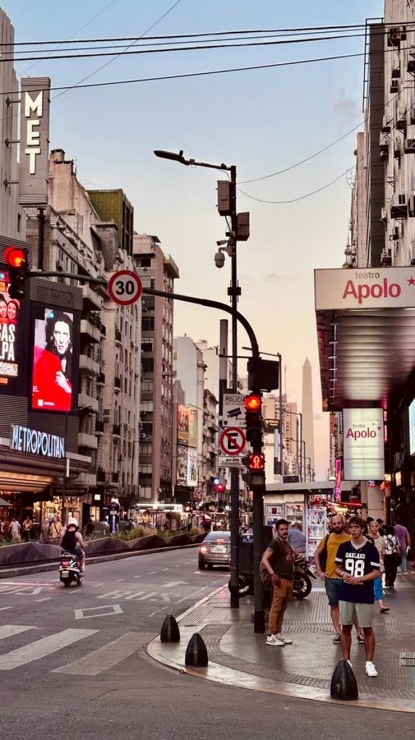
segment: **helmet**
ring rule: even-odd
[[[69,517],[68,520],[68,525],[66,526],[75,526],[77,529],[78,527],[78,521],[77,519],[73,517]]]

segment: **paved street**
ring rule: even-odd
[[[258,736],[266,740],[276,737],[276,729],[290,740],[305,732],[311,740],[319,739],[330,721],[347,722],[350,734],[366,739],[374,737],[372,727],[376,727],[376,738],[409,737],[413,723],[413,715],[351,709],[349,705],[316,704],[308,701],[233,687],[227,683],[220,685],[168,669],[148,656],[145,648],[158,634],[166,613],[179,615],[187,611],[186,624],[189,630],[198,628],[191,615],[193,606],[227,583],[228,570],[198,571],[196,549],[157,554],[89,566],[84,585],[80,588],[63,589],[53,572],[0,580],[0,737],[5,738],[77,738],[81,735],[98,739],[117,736],[121,739],[174,740],[189,738],[224,740],[249,740]],[[329,729],[328,738],[341,738],[345,733],[341,725]],[[222,600],[221,611],[230,618],[227,597]],[[241,646],[247,648],[247,634]],[[271,652],[267,660],[278,659]]]

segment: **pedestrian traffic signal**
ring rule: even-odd
[[[9,246],[4,251],[4,259],[7,265],[8,271],[8,277],[9,283],[8,292],[11,298],[20,300],[24,297],[25,291],[25,281],[27,277],[29,269],[28,254],[28,249],[13,246]]]
[[[252,394],[244,398],[244,404],[246,412],[245,420],[246,422],[246,440],[255,448],[261,448],[262,444],[262,419],[261,408],[262,404],[260,395]]]
[[[257,453],[253,452],[242,458],[242,463],[247,467],[249,471],[254,472],[264,471],[265,467],[265,457],[263,453]]]

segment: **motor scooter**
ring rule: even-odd
[[[80,565],[78,556],[63,550],[59,567],[59,578],[65,587],[69,587],[73,581],[78,586],[80,586],[82,582],[83,574],[80,569]]]
[[[307,559],[305,555],[299,555],[296,559],[294,565],[293,592],[293,597],[299,599],[307,598],[312,589],[312,583],[311,578],[316,579],[316,575],[311,570]],[[247,573],[239,575],[239,596],[242,597],[249,594],[253,594],[254,590],[254,578],[253,573]],[[267,588],[269,588],[267,583]]]

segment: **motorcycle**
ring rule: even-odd
[[[72,582],[75,582],[77,586],[80,586],[82,582],[83,574],[80,569],[79,559],[77,555],[64,551],[62,554],[59,569],[59,578],[65,587],[69,587]]]
[[[296,558],[294,565],[293,593],[293,597],[299,599],[307,598],[312,589],[312,583],[311,578],[316,579],[316,575],[311,570],[307,559],[305,555],[301,555]],[[246,595],[254,593],[254,579],[253,574],[245,574],[239,576],[239,596],[242,597]]]

